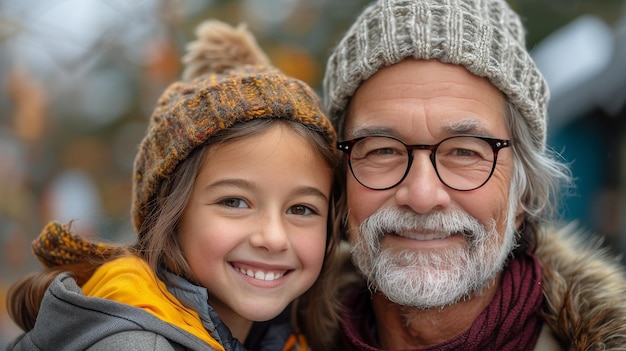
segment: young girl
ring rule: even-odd
[[[328,260],[324,263],[325,252],[332,258],[336,250],[333,185],[337,157],[335,151],[336,134],[319,107],[316,94],[305,84],[274,69],[244,27],[235,28],[213,20],[198,27],[199,40],[189,45],[183,81],[174,83],[161,95],[135,160],[132,217],[138,240],[130,248],[89,242],[70,232],[69,226],[51,222],[33,244],[34,253],[46,269],[22,279],[12,287],[7,303],[12,318],[26,332],[8,348],[15,350],[244,350],[244,344],[260,351],[306,347],[302,338],[295,338],[288,322],[255,323],[291,315],[286,307],[301,294],[308,292],[292,315],[295,322],[307,312],[307,301],[322,296],[329,281],[322,279],[313,284],[320,273],[333,268]]]

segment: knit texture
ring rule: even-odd
[[[323,83],[325,110],[342,136],[347,104],[361,83],[384,67],[398,63],[407,58],[439,61],[463,66],[474,75],[486,78],[505,95],[524,117],[534,141],[534,147],[541,150],[546,146],[546,118],[549,93],[547,85],[525,47],[525,32],[519,17],[504,0],[380,0],[366,7],[336,47],[329,58]]]
[[[210,21],[199,27],[197,34],[199,39],[189,45],[189,52],[184,60],[187,67],[185,77],[189,81],[179,81],[170,85],[160,97],[149,122],[147,134],[141,142],[134,166],[133,200],[131,209],[135,230],[139,233],[146,217],[154,208],[161,184],[175,172],[177,166],[197,148],[203,146],[217,132],[228,128],[237,123],[258,119],[279,119],[298,122],[321,134],[332,149],[336,142],[336,135],[330,122],[322,111],[318,96],[307,84],[284,74],[267,63],[267,58],[257,47],[253,37],[243,27],[233,28],[219,21]]]
[[[100,256],[104,257],[116,252],[115,246],[110,246],[103,243],[93,243],[70,231],[71,223],[67,224],[62,224],[53,220],[47,224],[36,239],[32,243],[31,247],[36,258],[44,267],[52,267],[79,263],[84,262],[89,256]]]

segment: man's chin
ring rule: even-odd
[[[380,294],[384,295],[388,300],[402,306],[423,310],[440,309],[457,303],[470,295],[457,290],[454,294],[449,292],[443,293],[439,290],[437,291],[433,289],[423,289],[419,292],[415,291],[405,291],[404,293],[400,290],[392,286],[384,287],[379,286],[377,290]]]
[[[385,295],[387,299],[397,304],[422,310],[439,309],[452,305],[482,292],[484,288],[489,286],[492,279],[480,280],[478,276],[485,276],[468,270],[467,266],[452,265],[444,268],[440,265],[428,267],[422,266],[417,271],[415,265],[409,266],[377,262],[368,280],[375,291]]]

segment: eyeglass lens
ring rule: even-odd
[[[480,138],[469,136],[461,136],[449,138],[434,146],[407,146],[399,140],[393,138],[380,136],[370,136],[359,141],[353,145],[350,156],[350,166],[354,176],[363,185],[372,189],[386,189],[396,186],[406,177],[412,162],[411,149],[434,149],[431,159],[440,180],[449,187],[459,190],[471,190],[481,186],[488,180],[492,173],[495,160],[494,150],[488,142]]]

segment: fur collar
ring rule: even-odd
[[[547,324],[566,350],[626,350],[626,276],[624,268],[619,261],[602,248],[600,240],[589,240],[573,223],[559,229],[546,231],[539,235],[536,254],[543,267],[543,277],[545,300],[544,317]]]

